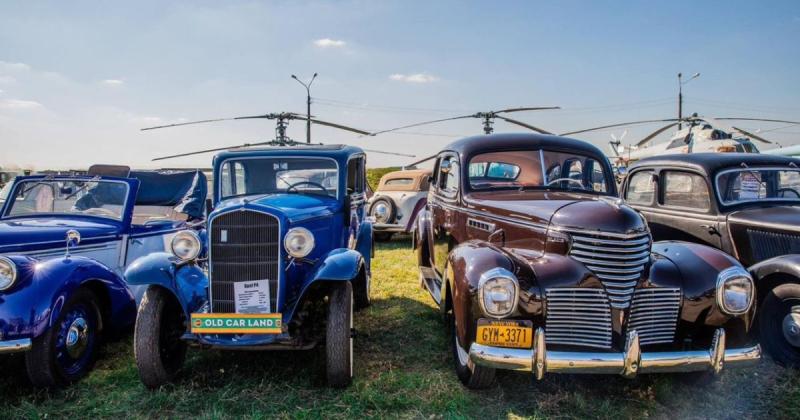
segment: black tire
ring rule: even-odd
[[[395,221],[396,213],[397,213],[395,204],[390,198],[386,197],[379,197],[372,202],[369,209],[369,215],[374,217],[374,211],[379,203],[384,203],[388,209],[388,213],[386,221],[378,223],[392,223]]]
[[[353,373],[353,292],[351,282],[341,282],[334,285],[330,294],[326,332],[326,371],[328,385],[334,388],[345,388],[351,384]]]
[[[459,345],[455,320],[455,316],[451,314],[449,317],[450,342],[454,360],[456,374],[463,385],[472,390],[479,390],[489,388],[493,383],[495,378],[496,370],[492,368],[489,368],[468,363],[468,352]]]
[[[40,336],[33,340],[31,350],[25,353],[25,363],[29,379],[34,386],[51,388],[67,385],[78,381],[88,374],[94,365],[100,338],[99,326],[102,325],[101,314],[98,307],[96,297],[90,290],[82,288],[77,290],[67,301],[53,326]]]
[[[374,232],[374,237],[377,242],[389,242],[392,238],[394,234],[393,232]]]
[[[171,382],[177,375],[184,363],[187,349],[187,343],[180,339],[187,326],[185,317],[179,303],[166,291],[157,287],[149,287],[146,291],[140,304],[134,334],[134,354],[140,378],[144,385],[150,389],[154,389]]]
[[[359,280],[355,282],[354,299],[355,310],[358,311],[366,308],[371,305],[371,299],[370,295],[371,291],[371,276],[364,267],[363,274],[359,276]]]
[[[769,291],[760,308],[759,325],[760,340],[766,351],[778,364],[788,367],[800,367],[800,347],[789,342],[784,332],[784,320],[791,314],[793,306],[800,310],[800,284],[782,284]]]

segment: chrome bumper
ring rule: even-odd
[[[723,329],[716,330],[710,350],[686,351],[651,352],[641,353],[638,335],[634,330],[628,334],[625,351],[620,353],[590,352],[547,351],[545,345],[545,334],[543,328],[538,328],[534,335],[533,349],[516,349],[493,347],[474,343],[470,346],[469,355],[471,363],[493,368],[532,372],[537,379],[542,379],[546,372],[557,373],[616,374],[631,378],[641,373],[686,372],[711,370],[718,374],[725,364],[740,366],[757,362],[761,357],[761,349],[759,345],[738,349],[725,349],[725,333]]]
[[[25,339],[21,339],[4,341],[0,341],[0,354],[7,354],[27,351],[31,349],[32,344],[31,339],[27,338]]]

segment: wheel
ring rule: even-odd
[[[186,320],[182,309],[177,301],[165,291],[156,287],[150,287],[145,292],[139,307],[134,334],[134,354],[140,378],[146,387],[153,389],[172,381],[182,367],[185,359],[188,344],[180,338],[186,330]]]
[[[328,385],[335,388],[345,388],[351,383],[353,375],[353,291],[351,282],[342,282],[333,286],[330,296],[326,333],[326,369]]]
[[[355,284],[354,298],[355,300],[355,309],[360,310],[369,307],[371,304],[371,299],[370,295],[371,291],[371,276],[369,272],[368,273],[365,268],[363,276],[359,276],[359,281]]]
[[[383,224],[391,223],[395,220],[396,212],[396,207],[392,200],[386,197],[378,197],[370,206],[369,215],[375,218],[376,223]]]
[[[460,381],[468,388],[474,390],[486,389],[491,386],[494,381],[496,370],[494,369],[476,365],[469,362],[469,358],[468,351],[459,344],[455,320],[455,316],[451,313],[449,322],[450,328],[451,340],[456,373]]]
[[[777,363],[789,367],[800,367],[800,284],[782,284],[769,291],[762,304],[759,324],[760,340],[765,349]]]
[[[77,381],[85,376],[94,365],[99,338],[100,312],[96,303],[96,297],[89,289],[80,289],[71,296],[63,307],[54,325],[33,341],[31,350],[24,355],[28,375],[33,385],[40,387],[54,387],[66,385]]]
[[[374,232],[374,237],[377,242],[386,242],[390,241],[393,236],[394,232]]]

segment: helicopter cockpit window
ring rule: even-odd
[[[338,168],[336,162],[330,159],[312,158],[251,158],[238,160],[228,160],[222,164],[220,176],[220,189],[221,199],[242,196],[260,194],[278,194],[282,193],[320,195],[338,198]]]

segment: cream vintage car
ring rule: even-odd
[[[405,170],[388,173],[381,178],[378,188],[369,201],[369,213],[375,220],[373,227],[376,240],[383,241],[389,240],[394,233],[407,233],[414,229],[416,216],[420,210],[424,208],[426,203],[430,182],[431,170]]]

